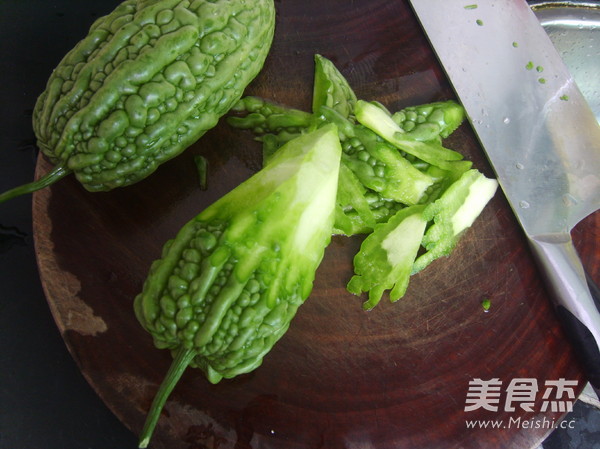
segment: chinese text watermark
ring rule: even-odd
[[[465,404],[464,411],[471,412],[481,409],[493,412],[513,412],[522,410],[529,413],[546,412],[571,412],[576,399],[575,390],[578,385],[578,381],[561,378],[557,380],[547,380],[542,384],[535,378],[516,378],[505,384],[498,378],[486,379],[474,378],[469,383]],[[536,417],[529,419],[520,416],[506,420],[466,420],[467,428],[508,428],[512,427],[538,429],[573,428],[574,420],[567,421]]]

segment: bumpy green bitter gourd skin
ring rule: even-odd
[[[148,441],[165,400],[186,366],[201,368],[212,383],[252,371],[262,363],[263,358],[287,330],[298,308],[310,294],[316,272],[332,234],[340,161],[342,151],[336,126],[328,124],[312,132],[301,135],[282,146],[264,168],[205,209],[182,228],[172,240],[165,245],[161,258],[153,263],[141,292],[134,301],[136,315],[141,324],[152,336],[157,347],[173,351],[174,361],[157,393],[140,438],[143,448]]]
[[[253,80],[263,66],[273,38],[275,23],[274,0],[126,0],[111,13],[98,19],[92,26],[87,36],[66,55],[53,72],[34,109],[33,125],[40,150],[56,165],[57,178],[72,172],[88,191],[103,191],[134,183],[148,176],[161,164],[179,154],[212,127],[238,101],[247,85]],[[11,196],[35,190],[34,185]]]

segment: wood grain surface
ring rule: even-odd
[[[578,392],[584,386],[583,376],[551,308],[548,296],[518,225],[502,194],[498,193],[450,257],[438,261],[412,278],[407,295],[398,303],[383,302],[371,312],[361,310],[362,299],[347,293],[344,287],[352,274],[352,259],[362,239],[334,236],[316,278],[314,291],[292,323],[291,328],[255,372],[211,386],[199,371],[188,369],[167,403],[150,447],[176,449],[275,448],[279,449],[396,448],[533,448],[551,431],[544,428],[466,429],[465,419],[558,419],[562,413],[515,411],[464,411],[469,380],[498,378],[506,383],[515,378],[535,378],[540,383],[561,378],[579,381]],[[88,193],[71,177],[34,195],[34,230],[40,273],[50,307],[66,343],[85,377],[116,415],[135,432],[139,432],[152,399],[170,363],[170,353],[153,348],[151,339],[136,321],[132,305],[153,260],[159,257],[163,243],[198,212],[260,168],[260,146],[249,133],[236,131],[221,123],[179,157],[163,165],[153,176],[135,185],[105,193]],[[409,105],[455,98],[406,1],[368,0],[343,1],[277,0],[277,26],[274,45],[262,72],[245,92],[305,110],[310,108],[315,52],[333,60],[362,99],[379,101],[393,110]],[[597,282],[600,278],[600,216],[598,212],[580,224],[572,234],[585,266]],[[485,174],[494,176],[467,123],[453,134],[446,145],[462,152]],[[202,153],[209,162],[208,190],[200,191],[193,157]],[[49,170],[50,164],[40,157],[37,176]],[[492,301],[487,314],[480,304],[485,297]]]

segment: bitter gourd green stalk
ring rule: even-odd
[[[164,162],[178,155],[215,125],[218,121],[241,97],[244,90],[262,68],[272,42],[275,24],[275,10],[273,0],[193,0],[126,0],[112,12],[96,20],[85,37],[62,59],[50,77],[45,90],[37,100],[33,115],[33,127],[40,150],[56,167],[45,178],[13,189],[0,195],[1,202],[46,186],[72,172],[88,191],[103,191],[134,183],[150,175]]]
[[[336,127],[331,124],[300,136],[284,145],[263,169],[207,208],[183,227],[174,239],[166,244],[161,258],[152,264],[142,292],[135,299],[136,314],[141,324],[152,336],[157,347],[170,349],[175,357],[172,367],[158,391],[140,438],[140,448],[147,445],[167,397],[188,365],[202,369],[209,380],[214,383],[258,368],[266,354],[286,331],[297,310],[311,291],[316,272],[332,234],[341,150]]]

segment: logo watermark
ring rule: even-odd
[[[471,412],[482,409],[492,412],[513,412],[522,410],[528,413],[559,412],[571,412],[576,399],[575,390],[578,385],[578,381],[561,378],[557,380],[547,380],[541,385],[536,378],[516,378],[505,384],[498,378],[486,379],[474,378],[469,383],[464,409],[465,412]],[[528,429],[541,429],[574,428],[575,420],[571,419],[566,420],[535,416],[531,418],[519,416],[506,419],[482,419],[465,420],[466,428],[474,428],[507,429],[511,428]]]

